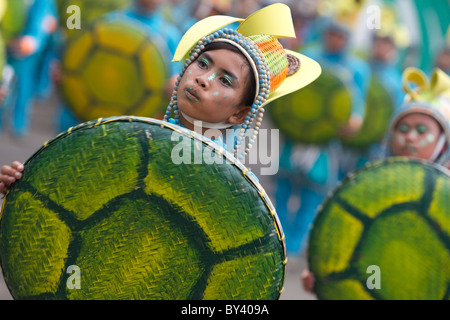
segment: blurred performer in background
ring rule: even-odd
[[[392,119],[386,141],[386,156],[406,156],[415,159],[427,160],[439,164],[448,168],[450,167],[450,78],[445,72],[440,69],[434,69],[429,80],[425,73],[418,69],[413,67],[407,67],[403,74],[403,86],[406,93],[404,103],[398,110]]]
[[[163,0],[133,0],[133,4],[129,7],[122,11],[114,12],[111,14],[124,14],[124,16],[134,19],[144,24],[149,29],[147,30],[153,37],[157,37],[164,41],[168,49],[171,56],[173,56],[177,46],[181,38],[181,34],[177,28],[165,18],[160,9],[160,5],[162,4]],[[170,59],[168,59],[170,67],[172,68],[171,73],[172,75],[177,74],[181,71],[179,64],[170,63]]]
[[[384,157],[407,157],[413,159],[429,161],[450,169],[450,77],[440,69],[434,69],[430,81],[425,73],[415,67],[408,67],[403,73],[402,85],[406,93],[404,103],[399,107],[390,124],[388,133],[385,140],[385,152]],[[304,289],[309,292],[314,293],[315,276],[309,269],[305,269],[301,276],[301,282]]]
[[[370,39],[369,50],[367,57],[371,70],[371,78],[366,101],[366,115],[362,130],[357,138],[370,135],[367,128],[371,127],[379,131],[379,140],[370,140],[361,151],[361,159],[367,161],[371,161],[382,156],[381,140],[386,131],[391,118],[395,112],[403,103],[404,93],[402,89],[402,79],[401,68],[402,62],[400,57],[405,53],[410,43],[410,34],[399,13],[399,9],[393,4],[384,3],[379,5],[380,11],[380,27],[375,29],[366,28],[366,37]]]
[[[438,53],[436,59],[435,63],[435,67],[440,69],[444,72],[450,75],[450,44],[441,49]]]
[[[352,53],[350,45],[353,24],[338,17],[326,22],[323,37],[322,47],[313,48],[304,51],[316,58],[323,67],[341,73],[340,77],[350,79],[352,102],[352,108],[347,125],[343,126],[340,131],[340,137],[347,138],[357,133],[361,127],[364,119],[365,111],[365,104],[366,96],[370,81],[371,73],[368,63]],[[338,139],[331,142],[333,148],[339,152],[338,175],[340,181],[347,173],[364,164],[361,161],[361,156],[358,151],[343,147]]]
[[[276,178],[275,204],[286,236],[286,244],[288,253],[297,255],[304,251],[308,238],[310,226],[314,219],[317,209],[330,191],[344,175],[358,165],[359,154],[352,150],[345,150],[337,137],[325,145],[305,144],[286,140],[283,147],[280,160],[280,172]],[[365,98],[370,78],[370,69],[367,63],[351,53],[349,44],[353,24],[360,8],[360,3],[355,1],[343,1],[344,5],[336,7],[328,1],[323,1],[324,5],[330,7],[326,15],[317,18],[316,24],[322,26],[323,33],[320,42],[315,45],[309,45],[304,48],[303,52],[320,63],[321,67],[332,72],[339,72],[339,78],[345,78],[347,83],[351,84],[353,103],[350,119],[347,125],[342,128],[340,134],[344,136],[350,136],[358,131],[362,124],[364,116]]]
[[[195,0],[189,1],[177,0],[173,0],[169,2],[164,2],[162,10],[166,19],[176,26],[183,35],[193,24],[207,17],[214,15],[226,15],[232,13],[231,8],[232,2],[239,2],[234,0]]]
[[[40,70],[42,63],[44,52],[48,45],[50,37],[57,27],[57,12],[54,0],[33,0],[31,1],[25,1],[25,9],[26,21],[20,33],[10,40],[7,46],[7,54],[8,64],[12,66],[17,81],[11,93],[11,106],[7,106],[11,111],[11,115],[10,128],[15,136],[22,137],[28,133],[29,129],[34,96],[36,92],[42,72],[48,72],[48,69],[44,70]]]
[[[371,57],[370,64],[373,75],[377,77],[383,83],[390,93],[396,107],[402,105],[403,96],[401,84],[401,72],[396,64],[397,45],[393,37],[389,35],[382,36],[384,35],[375,34],[373,38]]]
[[[170,74],[170,78],[167,84],[167,97],[170,97],[173,86],[177,76],[181,70],[181,65],[177,63],[170,63],[177,46],[181,38],[181,34],[175,26],[165,18],[163,11],[161,9],[162,0],[133,0],[131,5],[123,9],[119,9],[105,14],[101,19],[119,19],[122,17],[135,20],[142,24],[146,29],[152,39],[158,44],[161,51],[167,58],[167,68]],[[67,106],[62,106],[59,121],[60,125],[58,131],[62,132],[73,126],[78,124],[80,121]],[[54,78],[60,79],[58,73],[62,72],[58,69]]]

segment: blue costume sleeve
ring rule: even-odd
[[[355,87],[354,94],[354,102],[352,111],[352,115],[359,115],[363,120],[365,113],[365,104],[367,93],[369,86],[370,82],[371,72],[369,65],[365,62],[353,56],[349,57],[349,68],[351,68],[353,72],[353,78]]]
[[[27,22],[21,36],[32,36],[35,40],[37,44],[37,51],[39,52],[43,50],[46,46],[49,34],[53,32],[50,19],[53,19],[53,23],[57,23],[57,12],[55,2],[52,0],[35,0],[31,6],[28,11],[28,17]]]

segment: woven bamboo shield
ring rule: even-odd
[[[346,178],[325,202],[318,214],[311,232],[308,255],[309,266],[316,278],[315,289],[319,299],[376,299],[401,300],[450,299],[450,180],[449,171],[433,164],[401,158],[393,158],[380,162],[374,163]]]
[[[350,138],[343,139],[343,143],[347,146],[359,149],[365,149],[369,147],[374,143],[381,142],[381,141],[386,133],[395,108],[393,99],[384,84],[376,76],[372,76],[367,95],[364,121],[359,132]]]
[[[21,299],[278,299],[282,289],[285,271],[285,251],[282,230],[272,204],[253,174],[234,158],[210,140],[180,127],[148,118],[128,117],[115,117],[81,124],[49,141],[26,162],[23,178],[14,184],[4,200],[0,229],[0,256],[4,277],[13,298]]]
[[[312,83],[298,91],[283,97],[272,102],[269,108],[269,113],[275,125],[286,138],[295,142],[299,142],[315,144],[324,144],[333,138],[337,138],[339,128],[347,123],[349,119],[352,107],[352,97],[347,81],[342,78],[339,73],[334,70],[324,68],[319,78]]]
[[[62,84],[62,93],[74,114],[83,121],[112,116],[129,115],[153,117],[163,112],[162,106],[167,105],[168,99],[165,95],[166,84],[169,77],[166,61],[162,53],[160,45],[150,34],[142,24],[130,18],[113,18],[106,20],[98,20],[89,28],[69,38],[62,60],[63,77]]]

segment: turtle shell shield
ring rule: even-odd
[[[316,278],[315,289],[319,299],[348,299],[352,300],[371,299],[404,300],[449,299],[450,269],[450,199],[448,195],[450,191],[450,178],[448,170],[433,164],[402,158],[392,158],[384,161],[373,163],[349,176],[334,191],[319,210],[311,232],[308,253],[309,266]]]
[[[87,29],[70,37],[62,57],[62,81],[61,85],[62,93],[68,106],[79,119],[86,121],[104,117],[127,115],[150,117],[156,118],[162,114],[169,101],[166,92],[166,86],[169,79],[168,63],[163,54],[165,49],[162,43],[139,22],[128,18],[118,16],[113,18],[98,20]]]
[[[153,119],[133,117],[115,117],[81,124],[49,141],[26,162],[23,178],[15,183],[5,198],[0,228],[0,255],[5,280],[13,297],[19,299],[35,298],[43,299],[278,299],[282,289],[285,271],[285,253],[283,233],[274,208],[261,186],[250,171],[224,150],[210,140],[183,128]]]
[[[321,75],[313,82],[304,88],[272,102],[268,110],[271,118],[275,125],[286,138],[292,141],[314,144],[325,144],[331,140],[338,137],[339,129],[346,124],[349,119],[352,108],[352,99],[350,87],[344,79],[335,71],[324,68]]]

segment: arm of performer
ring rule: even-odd
[[[6,165],[2,166],[0,172],[0,194],[5,194],[11,185],[13,183],[18,179],[22,179],[22,173],[24,169],[24,165],[18,161],[14,161],[10,166]]]
[[[314,293],[315,279],[314,274],[308,269],[304,269],[301,275],[301,283],[305,291],[312,294]]]

